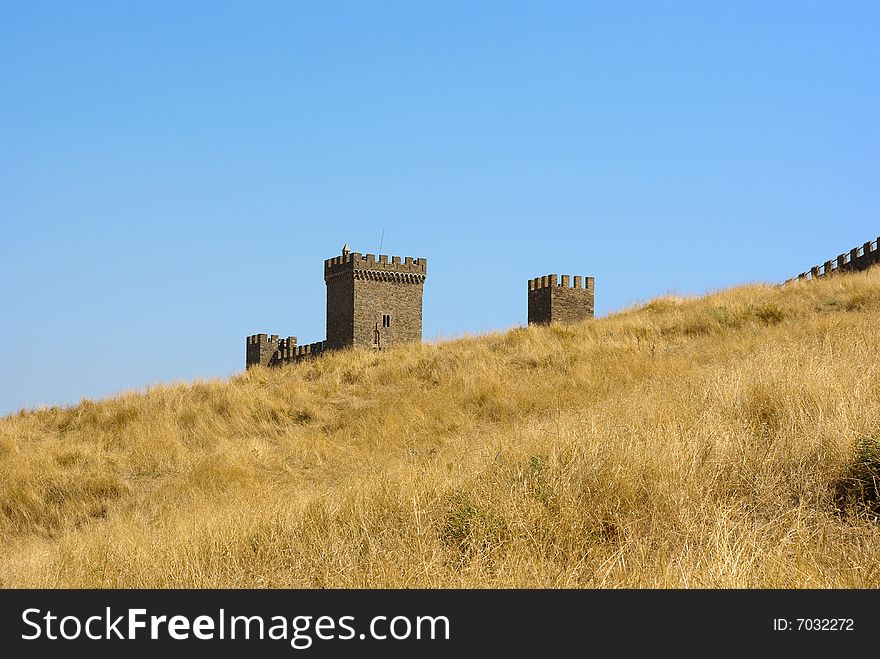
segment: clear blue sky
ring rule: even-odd
[[[243,368],[245,335],[260,332],[297,335],[303,343],[325,337],[323,262],[347,242],[357,251],[374,253],[385,228],[384,253],[429,257],[424,309],[426,340],[526,324],[526,279],[551,272],[595,275],[598,314],[670,291],[688,294],[750,281],[779,281],[880,234],[880,2],[388,2],[370,2],[2,2],[0,14],[0,414],[39,404],[67,403],[160,382],[229,375]]]

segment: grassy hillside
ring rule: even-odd
[[[347,351],[279,370],[255,369],[228,380],[164,386],[101,401],[21,413],[0,420],[0,586],[173,587],[503,587],[875,587],[880,585],[877,478],[880,474],[880,270],[783,287],[747,286],[696,299],[662,298],[636,309],[578,326],[528,329],[382,352]]]

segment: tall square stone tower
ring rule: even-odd
[[[528,324],[571,323],[594,318],[594,277],[573,276],[573,283],[569,275],[562,275],[560,283],[556,274],[553,274],[528,280]]]
[[[324,276],[327,287],[327,349],[361,346],[382,349],[410,341],[420,341],[422,333],[422,308],[423,286],[426,277],[427,259],[407,257],[402,261],[398,256],[374,255],[351,252],[344,246],[341,256],[324,261]]]

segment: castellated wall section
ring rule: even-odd
[[[246,337],[246,368],[258,365],[272,367],[295,362],[305,358],[316,356],[325,351],[326,345],[325,341],[302,345],[297,345],[296,337],[279,338],[279,335],[257,334]]]
[[[278,335],[257,334],[246,337],[246,365],[248,368],[255,365],[270,366],[274,364],[280,343],[283,342],[294,345],[296,344],[296,337],[291,337],[279,340]]]
[[[864,270],[880,262],[880,237],[877,240],[866,242],[860,247],[853,248],[848,253],[840,254],[834,259],[825,262],[821,265],[814,266],[807,272],[800,273],[796,278],[789,279],[785,283],[815,279],[838,273],[853,272]]]
[[[528,281],[528,324],[573,323],[594,318],[594,277],[561,275],[561,281],[555,274],[535,278]]]

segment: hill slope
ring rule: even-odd
[[[0,420],[0,586],[227,587],[545,586],[554,587],[867,587],[880,585],[876,479],[880,471],[880,269],[784,287],[747,286],[696,299],[661,298],[641,307],[578,326],[527,329],[379,353],[349,351],[280,370],[255,369],[230,380],[163,386],[102,401],[21,413]]]

